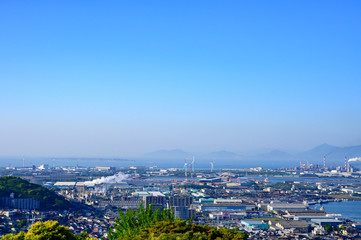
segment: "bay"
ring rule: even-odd
[[[361,223],[361,201],[347,201],[343,202],[330,202],[322,205],[327,213],[335,213],[342,214],[343,217],[347,219]],[[317,204],[313,206],[313,208],[318,209],[322,206],[318,204]]]

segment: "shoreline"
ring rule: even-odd
[[[348,212],[338,210],[341,208],[337,208],[337,210],[335,211],[331,210],[333,212],[329,212],[331,211],[325,209],[328,207],[324,208],[324,209],[327,214],[333,214],[331,213],[341,214],[342,218],[345,219],[346,222],[350,222],[354,223],[361,224],[361,219],[361,215],[358,215],[360,218],[359,220],[355,220],[349,217],[349,216],[345,216],[345,214],[346,212],[346,215],[349,215]],[[338,203],[339,204],[351,202],[360,202],[361,204],[361,199],[356,200],[354,199],[350,200],[344,201],[328,201],[321,203],[317,203],[310,206],[314,206],[309,208],[318,209],[324,206],[329,206],[330,202],[332,204]],[[359,209],[358,207],[355,209]]]

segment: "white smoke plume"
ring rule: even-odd
[[[98,178],[91,181],[86,181],[85,184],[96,184],[113,183],[118,183],[123,181],[127,179],[128,177],[128,175],[121,172],[118,173],[112,176]]]
[[[352,158],[348,160],[348,162],[352,162],[361,161],[361,157],[355,157],[357,158]]]

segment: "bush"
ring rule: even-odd
[[[159,222],[150,228],[142,229],[138,235],[133,239],[140,240],[146,239],[151,240],[213,240],[241,240],[249,238],[246,233],[240,232],[236,229],[217,228],[206,225],[205,226],[191,223],[184,220],[177,219],[173,222]]]
[[[218,229],[214,227],[199,225],[191,223],[191,221],[187,221],[175,218],[171,209],[159,210],[153,211],[153,205],[149,205],[145,209],[141,204],[138,210],[128,210],[125,214],[119,210],[119,217],[116,221],[113,229],[108,229],[108,236],[110,240],[136,240],[148,239],[155,240],[166,240],[170,239],[179,240],[220,240],[224,239],[226,240],[247,239],[248,235],[237,230],[239,229],[230,229],[222,228]]]
[[[153,212],[153,204],[149,205],[145,209],[141,203],[138,210],[128,209],[125,214],[118,209],[119,217],[115,220],[114,229],[108,229],[108,237],[110,240],[125,239],[131,239],[139,234],[139,233],[142,228],[148,228],[157,222],[164,221],[169,221],[173,222],[175,218],[171,210],[172,209],[168,209],[162,210],[159,208]]]
[[[2,237],[1,240],[91,240],[87,235],[81,234],[78,236],[74,235],[69,229],[69,228],[61,225],[56,221],[48,221],[44,222],[37,222],[31,226],[30,230],[26,234],[25,232],[21,232],[17,234],[9,234]]]

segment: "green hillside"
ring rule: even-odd
[[[40,208],[43,210],[58,210],[67,209],[71,206],[70,202],[63,197],[58,195],[54,192],[37,184],[32,183],[17,177],[7,176],[5,177],[0,177],[0,197],[8,197],[12,193],[14,193],[16,198],[33,198],[40,201]]]

